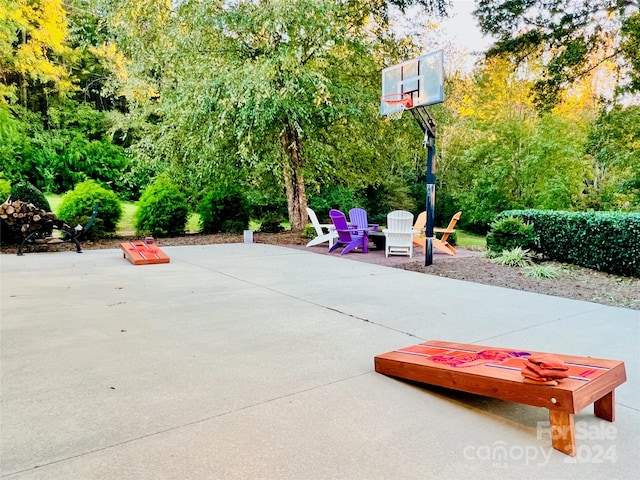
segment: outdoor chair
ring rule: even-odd
[[[333,224],[321,224],[318,220],[315,211],[308,207],[306,209],[310,220],[316,232],[317,236],[306,244],[306,247],[309,247],[322,244],[328,241],[330,249],[333,246],[334,240],[338,237]]]
[[[361,230],[370,230],[376,232],[380,226],[377,224],[368,224],[367,212],[361,208],[354,208],[349,211],[349,218],[351,226],[355,227]]]
[[[442,237],[440,239],[433,237],[433,247],[449,255],[453,255],[457,254],[457,250],[447,242],[451,233],[455,232],[454,228],[461,216],[461,212],[457,212],[451,219],[448,226],[444,229],[440,228],[434,228],[434,233],[442,233]],[[414,232],[412,241],[414,246],[421,246],[424,253],[426,250],[426,238],[425,234],[426,216],[426,212],[420,212],[413,227]]]
[[[407,211],[399,210],[395,210],[387,215],[387,228],[382,230],[385,236],[385,256],[394,255],[408,255],[412,259],[413,247],[413,236],[414,232],[412,228],[414,215]]]
[[[328,251],[330,253],[339,247],[344,246],[341,255],[344,255],[357,248],[362,246],[362,253],[368,253],[368,229],[364,229],[364,230],[349,226],[344,213],[338,210],[332,209],[329,214],[338,236],[335,240],[333,246],[330,247]]]

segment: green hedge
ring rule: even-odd
[[[624,276],[640,277],[640,213],[606,212],[576,212],[537,210],[508,210],[497,215],[496,220],[511,217],[519,218],[524,222],[532,225],[537,242],[536,251],[551,259]]]

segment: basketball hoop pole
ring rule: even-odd
[[[435,202],[435,185],[436,181],[435,166],[435,154],[436,126],[434,121],[425,107],[418,107],[411,110],[414,117],[422,129],[424,134],[423,147],[427,149],[426,180],[426,205],[427,219],[425,233],[426,240],[425,245],[425,266],[430,266],[433,262],[433,246],[434,224]]]

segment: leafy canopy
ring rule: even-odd
[[[558,103],[561,93],[575,80],[585,75],[598,66],[610,60],[614,60],[622,78],[626,76],[633,81],[626,86],[638,90],[639,63],[637,46],[640,37],[638,1],[628,0],[479,0],[475,14],[483,31],[498,37],[497,44],[487,52],[488,56],[508,54],[520,61],[543,55],[546,59],[543,75],[535,82],[534,91],[539,108],[546,110]]]

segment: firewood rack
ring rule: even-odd
[[[33,224],[24,237],[18,248],[17,255],[22,256],[26,251],[31,252],[34,247],[39,247],[47,248],[59,245],[63,243],[74,243],[77,253],[82,253],[81,246],[79,240],[95,222],[100,204],[96,202],[91,216],[85,225],[79,225],[72,227],[65,222],[55,218],[45,218],[41,222]],[[62,236],[52,236],[53,229],[61,232]]]

